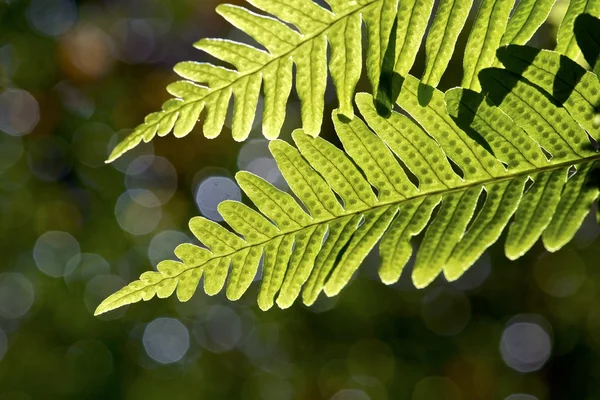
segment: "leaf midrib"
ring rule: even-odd
[[[379,207],[388,207],[394,205],[399,205],[403,203],[430,196],[439,195],[456,192],[478,186],[483,186],[489,183],[496,183],[521,177],[559,169],[568,166],[573,166],[581,164],[600,160],[600,153],[596,155],[579,159],[575,161],[572,160],[550,165],[540,168],[534,168],[494,178],[494,177],[475,181],[451,188],[434,190],[409,198],[379,202],[374,206],[341,214],[331,218],[319,220],[312,223],[299,229],[286,231],[262,241],[250,243],[231,252],[226,254],[222,254],[208,260],[201,265],[197,265],[184,269],[179,273],[172,276],[165,277],[157,282],[128,293],[115,302],[121,299],[159,285],[166,279],[176,279],[183,274],[192,270],[203,267],[210,262],[225,257],[233,257],[234,254],[252,247],[265,246],[271,241],[290,234],[298,234],[302,231],[324,223],[330,223],[339,218],[355,215],[371,211]]]

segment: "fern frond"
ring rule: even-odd
[[[295,147],[277,139],[269,147],[282,173],[299,202],[262,179],[245,171],[237,174],[236,180],[259,211],[237,202],[226,201],[219,206],[220,213],[234,232],[203,218],[193,218],[189,228],[206,248],[183,244],[174,251],[182,262],[166,261],[105,300],[97,309],[97,315],[127,304],[175,293],[182,302],[190,298],[203,274],[205,292],[212,295],[225,288],[228,299],[238,300],[252,283],[262,259],[263,277],[258,300],[261,309],[290,307],[300,295],[307,306],[314,303],[321,292],[332,297],[340,292],[378,241],[382,262],[379,273],[382,281],[390,285],[398,280],[414,249],[410,239],[424,231],[411,276],[416,287],[425,287],[442,273],[449,280],[457,280],[509,226],[505,252],[511,260],[523,256],[540,237],[549,251],[556,251],[571,240],[600,193],[597,171],[600,167],[600,155],[581,126],[589,126],[589,113],[570,113],[540,87],[507,69],[487,68],[479,74],[483,94],[461,87],[443,93],[434,88],[428,106],[419,105],[419,80],[407,75],[397,103],[417,121],[394,111],[387,119],[378,114],[372,95],[358,94],[355,101],[363,117],[350,120],[337,110],[333,115],[335,127],[345,151],[320,138],[315,138],[300,130],[293,133]],[[533,64],[546,67],[543,73],[561,79],[552,62],[562,59],[554,52],[541,52],[548,63],[534,57]],[[600,90],[600,81],[572,82],[568,84],[583,97]],[[576,66],[562,62],[560,66],[577,75]],[[520,54],[527,49],[510,47],[506,52]]]
[[[217,6],[217,12],[233,25],[246,33],[263,46],[266,50],[233,41],[218,39],[203,39],[196,43],[195,47],[235,67],[230,69],[206,63],[184,62],[175,66],[175,72],[185,79],[170,85],[167,90],[177,99],[168,101],[159,112],[152,114],[112,151],[108,161],[112,161],[142,141],[149,142],[157,134],[162,137],[172,131],[176,137],[187,136],[195,126],[202,111],[207,110],[202,130],[207,138],[219,136],[224,124],[227,110],[232,94],[234,98],[232,133],[234,140],[243,141],[249,134],[253,124],[261,90],[264,97],[263,132],[267,138],[274,139],[278,137],[285,118],[286,106],[292,87],[292,66],[296,66],[296,90],[301,102],[302,125],[305,132],[314,136],[320,132],[324,106],[324,96],[328,77],[327,46],[331,48],[329,71],[335,85],[341,113],[353,118],[352,98],[362,70],[362,21],[367,25],[368,46],[366,50],[367,74],[374,88],[378,86],[382,63],[396,14],[398,0],[375,0],[329,1],[331,11],[310,0],[248,0],[250,4],[269,15],[258,14],[240,6],[224,5]]]

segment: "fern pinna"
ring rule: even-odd
[[[292,134],[296,147],[275,139],[269,147],[281,171],[298,200],[249,172],[237,173],[237,182],[259,210],[229,200],[219,205],[219,211],[234,232],[204,218],[193,218],[189,227],[205,247],[183,244],[174,251],[181,261],[162,261],[155,272],[149,272],[105,300],[97,309],[98,314],[133,302],[171,296],[176,290],[179,300],[186,301],[193,295],[202,276],[205,292],[212,296],[225,286],[228,299],[239,300],[252,282],[261,263],[263,273],[258,302],[261,309],[269,309],[276,302],[280,308],[290,307],[301,294],[304,304],[313,304],[321,292],[334,297],[349,281],[368,253],[380,241],[380,277],[386,284],[397,282],[414,249],[410,239],[424,231],[411,276],[416,287],[425,287],[442,273],[449,280],[457,280],[507,228],[506,255],[513,260],[525,254],[540,237],[548,251],[557,251],[572,238],[600,193],[597,173],[600,168],[600,154],[596,146],[600,135],[600,80],[560,53],[513,45],[499,49],[498,57],[506,69],[488,68],[477,74],[483,93],[460,87],[444,93],[434,88],[428,105],[420,105],[419,80],[407,74],[396,103],[417,121],[394,111],[386,118],[377,113],[372,95],[361,93],[355,99],[362,118],[349,119],[339,111],[333,113],[335,127],[345,151],[299,130]]]

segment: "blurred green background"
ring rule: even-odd
[[[167,137],[139,147],[113,164],[103,164],[110,148],[168,97],[164,87],[176,78],[170,69],[180,60],[211,61],[191,46],[201,36],[249,40],[214,13],[218,0],[0,0],[0,400],[57,399],[224,399],[439,400],[499,399],[503,400],[600,399],[600,275],[597,269],[600,229],[591,214],[572,243],[556,254],[548,254],[539,244],[517,263],[505,260],[501,239],[463,278],[452,284],[439,280],[425,291],[412,288],[407,270],[400,283],[388,287],[377,280],[378,253],[374,250],[350,285],[336,299],[321,298],[315,306],[261,312],[255,304],[258,283],[236,304],[222,296],[208,297],[200,290],[189,303],[157,299],[95,318],[92,312],[103,298],[173,254],[176,244],[194,240],[186,227],[188,219],[199,214],[219,221],[216,205],[223,199],[243,199],[232,177],[239,168],[249,170],[285,189],[284,183],[260,133],[260,111],[250,141],[234,143],[227,128],[217,140],[205,140],[198,129],[182,141]],[[532,41],[535,46],[548,48],[565,4],[558,3],[550,21]],[[299,126],[299,102],[292,96],[282,137],[288,141],[292,130]],[[444,89],[460,83],[462,59],[455,57],[440,87]],[[327,93],[329,112],[336,104],[331,81]],[[325,123],[323,136],[337,143],[329,122]],[[418,77],[424,63],[421,53],[414,70]],[[460,55],[467,37],[463,31],[456,53]],[[359,90],[370,90],[362,81]]]

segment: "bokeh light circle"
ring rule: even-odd
[[[146,62],[151,56],[155,48],[155,34],[153,29],[144,19],[136,18],[137,19],[130,18],[128,19],[120,19],[114,23],[110,31],[111,35],[115,41],[118,52],[117,57],[126,63],[135,64]]]
[[[125,283],[120,277],[113,275],[97,275],[88,282],[84,294],[84,301],[90,314],[93,314],[97,306],[110,295],[124,287]],[[106,314],[101,315],[100,318],[107,319],[116,319],[125,313],[127,306],[116,309]]]
[[[72,0],[32,0],[27,13],[31,25],[39,32],[48,36],[57,36],[65,32],[73,26],[77,19],[77,8],[75,4]]]
[[[148,248],[148,257],[152,265],[156,267],[160,261],[172,259],[175,260],[177,259],[174,253],[175,248],[179,245],[190,241],[189,237],[182,232],[169,230],[170,231],[164,231],[157,234],[152,239]]]
[[[33,304],[35,295],[34,288],[30,281],[22,275],[17,273],[8,273],[0,275],[0,317],[10,319],[22,318],[29,310]]]
[[[157,362],[163,364],[175,363],[183,358],[189,349],[189,334],[187,329],[179,320],[171,318],[157,318],[146,326],[143,336],[143,344],[148,356]]]
[[[21,158],[23,154],[23,145],[21,137],[14,137],[10,135],[5,135],[1,134],[0,137],[0,172],[1,172],[11,167],[18,162]]]
[[[83,118],[88,119],[92,116],[96,108],[96,103],[93,98],[89,97],[81,90],[77,86],[73,86],[65,80],[63,80],[54,87],[54,90],[60,95],[62,102],[67,109]],[[94,150],[108,154],[104,148],[105,144],[102,147]]]
[[[246,142],[239,151],[237,162],[239,169],[251,172],[267,181],[282,190],[286,190],[289,188],[278,167],[269,149],[269,141],[264,139],[254,139]]]
[[[32,131],[39,122],[40,114],[38,102],[30,93],[20,89],[8,89],[0,94],[0,130],[12,136],[19,136],[24,135]]]
[[[159,200],[163,204],[167,203],[176,191],[177,187],[177,172],[174,166],[166,159],[162,157],[156,157],[152,155],[142,155],[131,162],[128,167],[125,179],[125,184],[128,189],[143,189],[151,191]]]
[[[196,339],[203,347],[212,352],[219,353],[232,350],[240,343],[243,333],[243,325],[242,320],[236,311],[229,307],[222,305],[214,305],[208,311],[204,320],[196,324],[194,331]]]
[[[512,394],[505,399],[506,400],[539,400],[535,396],[527,394]]]
[[[140,189],[133,189],[128,190],[119,197],[115,206],[115,215],[119,224],[124,231],[134,235],[144,235],[153,231],[161,220],[162,214],[161,202],[151,191]]]
[[[237,161],[238,169],[243,170],[247,170],[252,161],[258,158],[267,158],[271,156],[269,148],[269,141],[264,139],[252,139],[245,142],[241,148],[238,154]]]
[[[107,125],[99,123],[89,123],[80,127],[76,132],[72,140],[71,146],[77,160],[88,167],[95,168],[103,167],[108,156],[108,152],[106,148],[114,133]]]
[[[541,369],[551,355],[552,345],[550,336],[546,330],[538,324],[532,321],[519,322],[509,323],[502,335],[500,347],[502,358],[509,367],[519,372],[532,372]]]
[[[60,137],[52,135],[30,141],[27,148],[27,162],[32,173],[39,179],[48,182],[54,182],[66,176],[71,169],[73,162],[72,154],[68,143]]]
[[[218,210],[218,205],[225,200],[232,200],[241,201],[242,196],[241,191],[237,184],[232,179],[222,176],[212,176],[202,181],[198,187],[196,194],[196,203],[202,215],[214,221],[224,221]]]
[[[488,253],[486,252],[456,281],[452,282],[452,286],[460,290],[466,291],[475,289],[482,285],[490,275],[492,267],[491,263],[491,259]]]
[[[79,278],[88,281],[98,275],[106,275],[110,273],[110,265],[104,258],[97,254],[91,253],[82,253],[82,254],[72,258],[67,265],[67,269],[74,272],[68,277]]]
[[[99,27],[95,25],[90,21],[86,21],[76,25],[61,37],[61,42],[64,53],[74,68],[79,74],[91,79],[99,79],[109,73],[114,63],[113,50],[114,43],[110,37]]]
[[[243,351],[254,364],[262,368],[271,369],[274,361],[284,361],[288,359],[282,347],[282,331],[276,323],[261,323],[254,327],[240,344],[243,346]]]
[[[76,239],[68,233],[59,231],[49,231],[40,236],[37,240],[33,251],[34,259],[38,268],[44,273],[52,277],[62,277],[71,273],[77,264],[70,261],[80,255],[80,246]]]
[[[270,157],[260,157],[251,161],[248,166],[247,171],[252,173],[262,178],[275,186],[281,190],[287,190],[288,188],[287,182],[284,179],[274,158]]]
[[[152,161],[152,157],[143,158],[147,163],[147,165],[140,165],[138,160],[136,165],[141,169],[137,170],[132,170],[131,164],[135,161],[140,159],[141,156],[154,156],[154,145],[152,141],[147,143],[142,142],[137,146],[122,155],[111,163],[110,166],[124,173],[141,173],[149,166]],[[112,136],[109,141],[106,148],[107,154],[110,154],[115,147],[128,135],[131,133],[131,130],[121,130]]]

